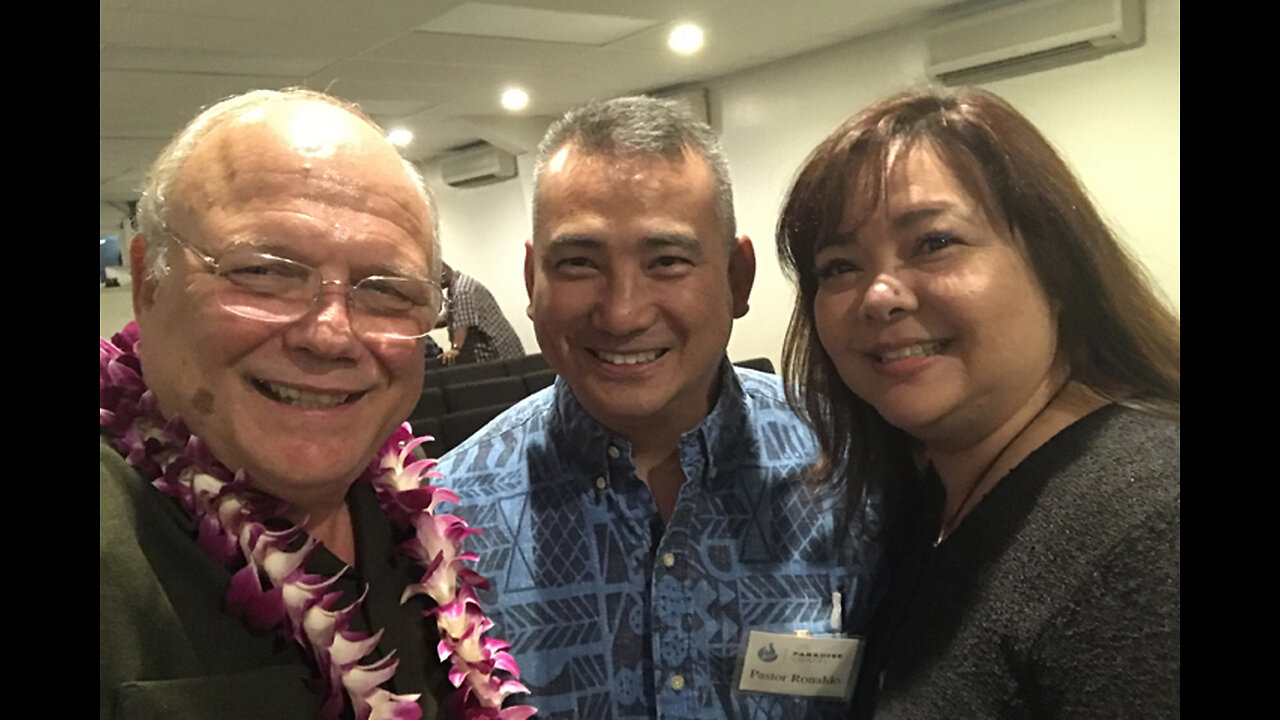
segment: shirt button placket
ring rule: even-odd
[[[609,483],[606,475],[600,475],[595,478],[595,485],[599,491],[607,490]],[[612,444],[606,446],[606,454],[612,460],[618,460],[621,454],[618,448]],[[611,473],[614,469],[610,466],[607,472]]]
[[[671,663],[658,662],[662,666],[658,675],[659,717],[700,717],[702,709],[698,707],[700,693],[694,691],[693,683],[698,683],[706,671],[698,666],[705,653],[691,644],[691,624],[694,614],[688,585],[698,573],[688,563],[697,563],[696,557],[686,556],[686,552],[697,552],[686,546],[688,532],[686,514],[690,509],[686,506],[672,517],[665,534],[670,536],[665,543],[668,547],[659,551],[652,568],[655,590],[660,586],[673,589],[674,595],[666,598],[666,614],[662,623],[654,623],[663,627],[661,640],[655,635],[654,653],[661,654],[665,641],[687,649],[682,659]],[[682,469],[688,478],[705,477],[705,456],[691,446],[688,438],[683,438],[680,447]],[[670,581],[676,580],[677,590]]]
[[[663,669],[668,674],[665,682],[670,702],[675,703],[665,708],[672,714],[682,716],[695,709],[689,704],[695,697],[684,691],[691,677],[686,666],[691,658],[687,658],[676,666],[669,666]],[[657,556],[661,567],[656,574],[673,574],[666,572],[675,568],[678,561],[677,552],[663,551]],[[689,608],[681,606],[680,613],[682,621],[678,627],[668,627],[663,634],[669,637],[686,634],[688,630],[687,624]],[[684,573],[676,572],[673,576],[679,578]],[[655,652],[660,652],[659,648],[655,646]],[[680,585],[685,584],[682,579]],[[664,715],[660,710],[659,715]]]

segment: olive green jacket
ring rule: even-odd
[[[277,633],[253,634],[243,622],[224,613],[221,606],[230,583],[230,573],[213,562],[195,543],[195,523],[176,503],[145,482],[105,440],[100,440],[100,718],[141,718],[311,720],[319,709],[320,697],[308,687],[313,675],[303,650]],[[370,489],[358,483],[349,498],[357,534],[357,566],[346,573],[343,606],[369,582],[371,587],[363,619],[353,620],[353,627],[367,632],[372,621],[387,629],[378,649],[384,653],[394,647],[400,662],[392,692],[422,692],[423,720],[437,717],[439,701],[449,693],[445,670],[433,654],[436,643],[434,624],[422,619],[423,598],[399,604],[400,590],[414,579],[406,558],[394,552],[396,543]],[[316,561],[338,570],[342,565],[325,551]]]

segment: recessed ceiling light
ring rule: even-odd
[[[501,103],[504,108],[514,111],[523,109],[528,105],[529,97],[525,91],[519,88],[509,88],[502,93],[501,98]]]
[[[404,147],[410,144],[413,139],[413,133],[409,130],[402,127],[398,127],[390,130],[387,134],[387,140],[392,144],[398,147]]]
[[[673,29],[668,38],[668,46],[678,54],[687,55],[697,51],[703,46],[703,32],[699,27],[693,24],[682,24]]]

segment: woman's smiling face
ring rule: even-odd
[[[933,148],[924,143],[907,150],[887,176],[882,202],[870,210],[851,195],[836,235],[821,242],[814,258],[818,287],[814,302],[815,325],[820,339],[844,383],[892,424],[926,443],[965,446],[993,432],[1033,399],[1037,391],[1057,382],[1057,315],[1012,231],[979,200],[983,193],[966,188]]]

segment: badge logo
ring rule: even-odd
[[[767,663],[775,661],[778,656],[776,651],[774,648],[772,642],[758,649],[757,655],[760,660]]]

